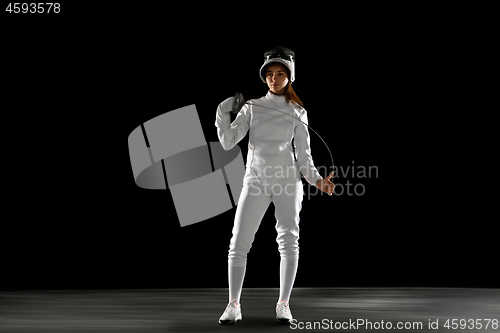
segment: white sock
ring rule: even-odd
[[[292,260],[285,260],[281,259],[280,266],[280,288],[279,301],[284,300],[288,301],[290,297],[296,274],[298,265],[298,259]]]
[[[239,305],[240,303],[240,299],[244,277],[246,269],[246,266],[241,267],[237,266],[228,265],[228,270],[229,292],[229,301],[236,300]]]

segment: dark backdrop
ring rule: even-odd
[[[206,12],[147,8],[83,8],[67,4],[61,16],[15,17],[4,13],[4,77],[9,87],[3,97],[5,210],[2,233],[4,250],[3,289],[49,289],[227,287],[227,253],[235,209],[200,223],[180,228],[169,191],[143,190],[134,184],[126,140],[133,129],[151,118],[186,105],[196,104],[207,141],[216,141],[215,112],[219,103],[239,90],[247,99],[265,96],[267,88],[258,77],[264,51],[280,44],[296,51],[297,78],[293,87],[308,111],[310,125],[324,137],[338,167],[377,167],[377,174],[368,179],[339,174],[335,184],[363,184],[364,195],[313,196],[304,200],[301,216],[300,263],[295,287],[385,286],[499,287],[492,274],[494,253],[488,230],[491,222],[462,197],[451,176],[457,167],[449,109],[460,108],[460,97],[453,92],[453,58],[449,56],[448,44],[455,34],[438,19],[427,16],[425,22],[404,12],[394,16],[365,9],[331,9],[328,13],[262,12],[234,17]],[[274,209],[271,205],[263,220],[248,258],[245,287],[279,287],[279,255],[275,240]],[[319,138],[311,134],[312,155],[317,166],[330,167],[329,155]],[[239,143],[246,160],[247,137]]]

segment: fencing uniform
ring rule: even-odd
[[[307,123],[307,112],[299,106],[286,103],[284,96],[268,92],[266,96],[259,99],[249,101],[238,114],[235,120],[231,123],[229,113],[225,113],[221,108],[222,102],[217,109],[216,123],[219,139],[224,149],[232,149],[250,130],[246,166],[246,171],[243,181],[243,187],[237,207],[229,253],[229,265],[242,267],[246,265],[246,257],[261,221],[270,203],[274,202],[275,210],[278,248],[282,259],[287,260],[298,259],[299,253],[298,241],[299,237],[299,216],[303,195],[303,190],[299,172],[303,174],[307,182],[313,185],[322,178],[315,167],[311,156],[310,141],[307,126],[292,118],[278,112],[255,105],[250,104],[253,103],[280,110],[298,118]]]
[[[232,123],[229,112],[234,98],[228,98],[218,106],[215,123],[219,139],[224,149],[228,150],[233,147],[249,132],[248,150],[243,185],[236,211],[228,255],[229,304],[219,320],[219,324],[233,324],[242,319],[239,301],[246,268],[246,259],[261,221],[271,202],[275,205],[275,212],[278,249],[281,257],[280,268],[280,293],[276,311],[276,318],[279,323],[288,323],[292,318],[288,305],[288,301],[296,274],[299,255],[299,215],[302,205],[303,191],[300,173],[304,176],[307,182],[314,186],[322,178],[315,167],[311,156],[310,139],[307,126],[300,121],[307,123],[307,113],[305,109],[295,104],[286,102],[284,95],[276,95],[269,91],[264,97],[250,101],[243,106]],[[265,76],[267,66],[275,61],[289,68],[289,82],[295,81],[295,54],[289,49],[277,47],[264,53],[265,60],[259,72],[262,81],[266,82]]]

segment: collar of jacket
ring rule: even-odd
[[[286,104],[285,96],[283,95],[277,95],[273,93],[270,91],[268,91],[265,97],[273,102],[277,103],[281,103]]]
[[[299,118],[301,118],[303,114],[304,114],[306,110],[302,107],[293,103],[286,103],[285,96],[283,95],[277,95],[273,93],[269,90],[265,97],[267,99],[275,103],[279,104],[281,103],[287,105],[294,110],[295,115]]]

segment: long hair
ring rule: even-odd
[[[303,103],[302,102],[296,94],[291,85],[291,82],[288,82],[287,87],[286,85],[284,95],[287,103],[290,103],[290,101],[302,107],[304,107]]]

